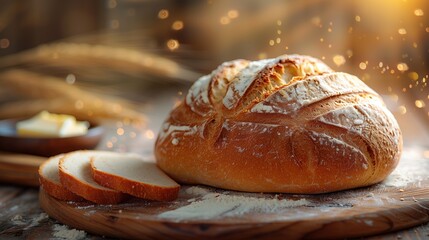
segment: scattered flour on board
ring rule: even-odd
[[[70,240],[77,240],[84,239],[86,236],[86,232],[85,232],[81,230],[73,229],[69,229],[69,227],[65,225],[54,224],[52,228],[53,232],[53,237]]]
[[[188,194],[200,196],[200,198],[185,206],[169,211],[160,214],[159,217],[163,218],[167,218],[180,220],[185,219],[209,219],[221,217],[230,217],[237,216],[252,212],[273,213],[281,210],[287,208],[309,205],[311,203],[305,199],[294,200],[280,199],[275,198],[271,199],[262,198],[237,195],[231,195],[220,193],[210,192],[209,190],[199,187],[191,187],[186,190],[187,195]]]
[[[16,215],[9,220],[15,225],[20,226],[26,225],[26,227],[22,230],[26,230],[39,225],[40,223],[48,218],[48,215],[45,213],[40,213],[40,214],[30,219],[25,219],[21,216],[23,215]]]
[[[429,166],[429,162],[422,156],[422,149],[418,148],[412,148],[408,147],[403,149],[402,157],[396,169],[392,173],[386,180],[381,183],[388,187],[404,187],[410,184],[418,184],[419,182],[428,178],[427,170]]]

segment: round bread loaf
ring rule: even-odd
[[[277,58],[257,61],[236,60],[222,64],[210,74],[202,77],[193,84],[184,100],[174,109],[166,120],[158,136],[155,147],[156,159],[159,167],[180,183],[203,184],[226,189],[252,192],[323,193],[371,185],[380,182],[388,176],[396,166],[402,151],[402,136],[397,122],[385,106],[380,96],[355,76],[340,72],[334,72],[321,61],[311,57],[296,55],[284,55]]]

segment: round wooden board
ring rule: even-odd
[[[243,239],[247,238],[258,239],[316,239],[360,237],[389,232],[410,227],[429,221],[429,159],[423,157],[423,150],[408,149],[395,172],[385,182],[370,187],[327,194],[313,195],[263,194],[235,192],[201,186],[182,186],[178,200],[171,202],[155,202],[136,199],[117,205],[97,205],[87,202],[64,202],[51,197],[41,189],[40,194],[40,206],[53,218],[72,227],[96,234],[113,237],[147,239]],[[301,205],[293,207],[271,208],[264,205],[272,207],[275,202],[293,202],[304,201]],[[263,204],[252,208],[249,203],[259,203]]]

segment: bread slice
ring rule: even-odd
[[[104,155],[97,155],[92,157],[91,162],[91,168],[94,180],[102,185],[131,195],[137,197],[151,200],[166,201],[177,199],[180,186],[173,180],[157,167],[156,163],[144,161],[139,155],[124,155],[120,156]]]
[[[100,157],[120,157],[121,154],[112,152],[100,151],[76,151],[67,154],[59,161],[59,174],[61,183],[70,191],[92,202],[100,204],[116,204],[121,202],[127,198],[127,195],[118,191],[104,187],[95,182],[92,177],[90,163],[90,159],[95,156]]]
[[[81,201],[84,199],[70,191],[61,184],[59,176],[58,166],[60,159],[65,155],[61,154],[56,156],[51,157],[47,160],[40,166],[38,171],[39,175],[39,181],[41,185],[45,192],[54,197],[60,200],[71,201]]]

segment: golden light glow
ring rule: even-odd
[[[361,20],[361,17],[358,15],[355,16],[355,21],[358,22],[362,21]]]
[[[236,10],[230,10],[229,12],[228,10],[227,16],[232,19],[237,18],[239,16],[239,12]]]
[[[280,26],[282,25],[282,21],[281,20],[277,20],[277,25]]]
[[[167,41],[167,47],[172,51],[173,51],[179,48],[179,43],[178,41],[174,39],[171,39]]]
[[[269,43],[270,46],[274,46],[274,40],[270,40]]]
[[[421,108],[425,107],[425,105],[424,101],[420,100],[415,100],[415,105],[417,108]]]
[[[367,68],[367,64],[363,62],[362,61],[359,65],[359,67],[361,70],[365,70]]]
[[[402,72],[407,71],[409,69],[407,64],[405,63],[401,63],[397,64],[397,69]]]
[[[335,55],[333,58],[333,62],[338,66],[340,66],[344,64],[345,64],[346,60],[345,60],[344,56],[340,55]]]
[[[158,13],[158,18],[163,19],[167,19],[169,15],[169,11],[165,9],[161,9]]]
[[[405,28],[400,28],[399,30],[398,28],[398,33],[402,35],[403,35],[407,34],[407,32]]]
[[[124,129],[122,128],[118,128],[117,131],[116,131],[119,136],[122,136],[124,133]]]
[[[421,9],[415,9],[414,12],[415,15],[418,16],[423,16],[424,14],[423,10]]]
[[[183,29],[184,25],[182,21],[175,21],[172,25],[172,29],[177,31]]]
[[[226,17],[227,16],[223,16],[220,18],[220,22],[222,25],[226,25],[230,23],[230,18]]]
[[[410,72],[409,74],[408,72],[408,77],[413,80],[415,81],[418,80],[419,76],[417,72]]]
[[[155,135],[153,131],[149,129],[150,130],[146,130],[145,133],[145,137],[149,139],[154,139]]]
[[[2,39],[0,39],[0,48],[4,49],[9,47],[10,45],[10,41],[8,39],[4,38]]]
[[[276,38],[276,42],[278,45],[281,41],[281,39],[280,38]]]
[[[405,113],[406,115],[407,110],[405,106],[399,106],[398,110],[400,114],[404,115]]]

